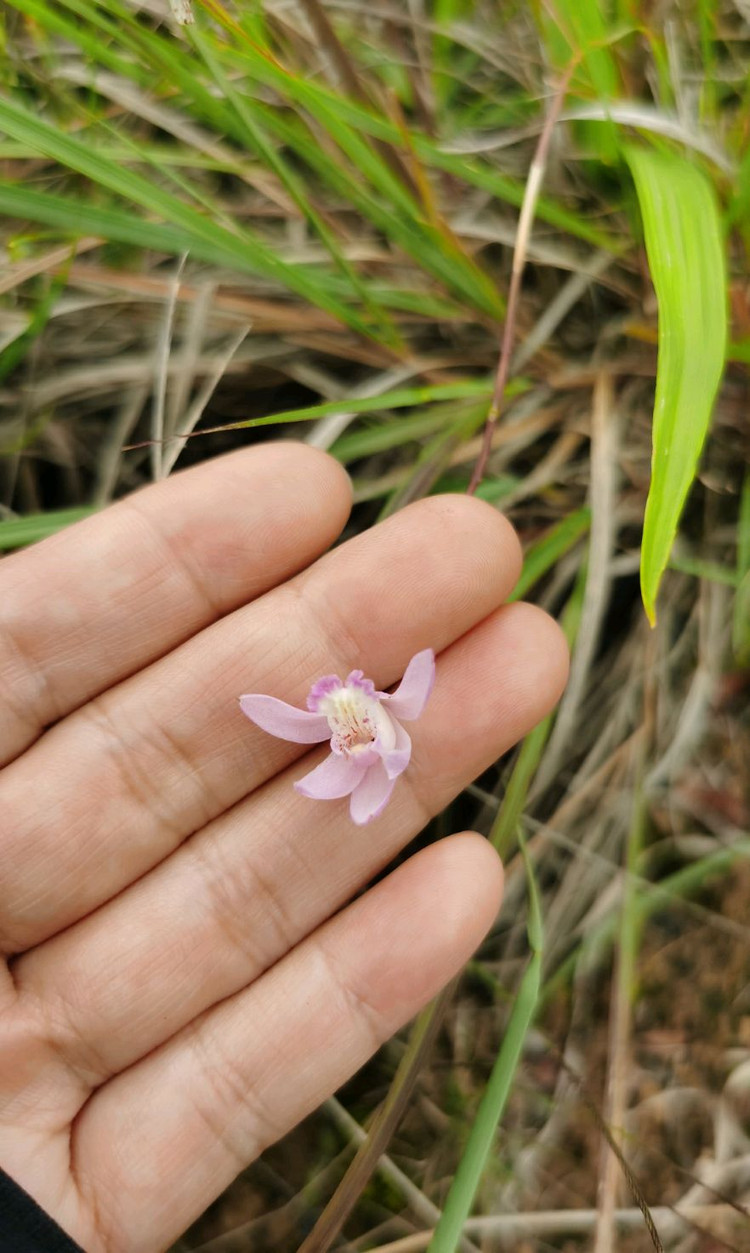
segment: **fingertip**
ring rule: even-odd
[[[443,493],[417,501],[407,507],[402,513],[412,512],[421,517],[429,526],[431,535],[451,535],[458,559],[465,564],[467,553],[471,554],[472,579],[475,595],[477,588],[483,589],[485,596],[490,588],[496,605],[502,603],[509,595],[519,578],[523,562],[523,553],[519,537],[510,521],[492,505],[478,498],[458,493]]]
[[[479,944],[493,924],[501,907],[504,887],[504,868],[498,853],[485,837],[473,830],[466,830],[440,840],[431,847],[435,859],[432,873],[440,873],[449,892],[460,902],[462,917],[468,919],[474,936],[473,948]],[[465,937],[468,942],[472,942],[468,931]]]
[[[544,659],[544,668],[547,694],[552,706],[558,702],[566,687],[570,669],[570,651],[567,639],[559,623],[549,614],[539,607],[528,602],[520,601],[507,608],[506,612],[512,611],[515,615],[517,628],[533,640],[536,654]]]
[[[265,445],[269,449],[278,450],[280,455],[287,461],[294,459],[298,462],[302,473],[319,485],[327,500],[331,496],[333,502],[346,511],[345,517],[350,513],[353,495],[353,486],[351,478],[342,463],[325,451],[298,440],[279,440]]]

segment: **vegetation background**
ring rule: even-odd
[[[512,276],[521,277],[503,404],[479,493],[509,514],[523,539],[527,559],[518,592],[560,617],[573,647],[572,681],[556,714],[455,802],[421,839],[469,824],[487,832],[507,860],[507,899],[496,927],[461,980],[327,1105],[248,1170],[175,1247],[203,1252],[476,1250],[712,1253],[750,1249],[750,863],[748,761],[750,746],[750,436],[747,419],[750,352],[750,6],[747,0],[369,0],[143,0],[7,0],[1,11],[0,198],[4,251],[0,282],[0,548],[19,548],[169,471],[241,444],[287,434],[330,450],[353,474],[356,502],[348,535],[426,493],[467,490],[488,410]]]

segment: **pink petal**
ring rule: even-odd
[[[421,714],[431,693],[435,677],[435,658],[432,649],[426,649],[416,654],[408,664],[401,682],[395,692],[382,698],[388,712],[407,721],[415,719]]]
[[[390,720],[395,730],[396,735],[394,747],[380,753],[388,778],[394,780],[406,769],[410,761],[412,746],[410,737],[397,720],[389,715]],[[374,746],[377,751],[378,742],[376,739]]]
[[[276,737],[299,743],[316,743],[328,739],[331,733],[327,720],[323,715],[304,711],[273,697],[259,694],[248,694],[240,697],[240,706],[243,713],[258,726]]]
[[[389,779],[382,761],[378,761],[368,769],[352,794],[350,804],[350,816],[357,825],[364,825],[381,813],[389,799],[394,786],[394,781]]]
[[[293,785],[295,790],[308,798],[325,800],[334,799],[349,795],[358,785],[368,769],[370,755],[347,756],[331,753],[325,760]]]

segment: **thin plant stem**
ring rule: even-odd
[[[501,411],[503,399],[509,375],[521,286],[532,222],[546,167],[551,135],[560,114],[571,76],[577,63],[576,58],[568,68],[556,92],[538,142],[537,149],[530,168],[519,219],[513,258],[508,300],[494,390],[487,418],[482,446],[473,471],[467,491],[472,496],[484,477],[494,434]]]

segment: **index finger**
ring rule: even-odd
[[[192,636],[207,625],[305,567],[330,545],[345,523],[351,500],[348,476],[331,457],[301,444],[285,442],[255,447],[221,457],[149,487],[0,564],[0,766],[13,759],[38,737],[42,729]]]

